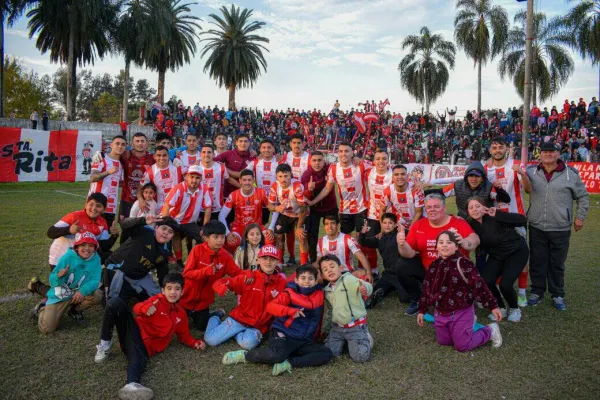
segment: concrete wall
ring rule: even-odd
[[[65,121],[49,120],[49,130],[65,130],[69,129],[74,130],[101,131],[104,138],[110,138],[115,136],[121,134],[120,124],[99,123],[76,121]],[[31,121],[27,119],[0,118],[0,127],[31,128]],[[154,131],[152,126],[128,125],[128,136],[132,136],[135,132],[142,132],[149,138],[154,138]],[[38,123],[37,129],[41,130],[42,128],[41,118]]]

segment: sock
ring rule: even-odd
[[[307,263],[309,258],[308,253],[304,252],[300,252],[300,264],[303,265]]]
[[[177,261],[182,260],[182,250],[177,250],[179,251],[175,251],[175,257]]]
[[[101,339],[100,345],[104,347],[108,346],[109,344],[110,346],[111,341],[108,341]]]
[[[525,294],[525,291],[527,287],[528,276],[528,272],[525,270],[520,273],[518,280],[519,294]]]
[[[288,252],[291,258],[295,258],[295,234],[293,231],[286,234],[286,240]]]
[[[500,285],[502,277],[501,276],[497,278],[496,283],[497,286]]]
[[[518,293],[519,295],[524,296],[526,295],[526,289],[523,289],[519,288]]]
[[[372,270],[376,270],[377,268],[378,257],[377,255],[377,251],[375,248],[363,247],[365,246],[361,247],[367,258],[369,263]]]

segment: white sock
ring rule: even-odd
[[[102,340],[102,338],[100,344],[102,347],[106,347],[110,345],[111,343],[111,341]]]
[[[518,293],[523,296],[524,295],[526,295],[526,289],[522,288],[519,288]]]

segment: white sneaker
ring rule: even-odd
[[[374,340],[371,334],[369,333],[367,333],[370,345],[371,350],[373,349],[374,345]]]
[[[520,322],[522,315],[521,309],[520,308],[516,308],[514,309],[509,309],[508,314],[507,320],[511,322]]]
[[[119,399],[126,400],[151,400],[154,396],[153,391],[149,388],[145,387],[138,383],[133,382],[127,384],[122,388],[118,391],[118,395]]]
[[[492,323],[487,326],[490,328],[491,332],[491,337],[490,339],[492,343],[492,347],[495,348],[499,348],[502,344],[502,337],[500,331],[500,329],[497,323]]]
[[[507,310],[505,308],[501,308],[500,310],[502,315],[502,319],[506,319],[507,317]],[[493,314],[489,314],[488,317],[491,321],[496,321],[496,319],[494,315]]]
[[[111,340],[108,345],[105,345],[99,344],[96,346],[97,350],[97,352],[93,360],[97,363],[101,363],[108,357],[108,353],[109,353],[112,346],[112,340]]]

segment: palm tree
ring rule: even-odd
[[[158,91],[157,98],[160,103],[164,105],[164,90],[166,69],[174,71],[185,64],[190,62],[196,51],[196,41],[199,37],[196,31],[201,29],[200,25],[196,22],[201,20],[190,14],[190,7],[191,3],[181,4],[181,0],[143,0],[143,6],[140,36],[138,42],[141,57],[148,68],[158,71]]]
[[[143,13],[142,5],[140,0],[131,0],[126,4],[124,12],[120,16],[116,30],[114,41],[114,45],[116,50],[123,54],[125,62],[123,86],[122,121],[127,121],[128,117],[128,105],[129,95],[128,90],[129,82],[130,66],[132,61],[138,65],[142,65],[141,52],[139,48],[137,39],[139,38],[141,31],[141,24],[143,20]]]
[[[478,114],[481,110],[481,76],[482,66],[502,52],[509,28],[507,11],[503,8],[492,4],[492,0],[457,0],[456,7],[458,11],[455,17],[455,39],[458,47],[463,49],[468,58],[473,59],[478,69],[478,89],[477,108]]]
[[[97,58],[102,59],[110,50],[109,31],[114,28],[117,14],[121,3],[109,0],[45,0],[39,2],[27,15],[30,19],[28,23],[30,39],[37,33],[36,47],[44,54],[49,50],[51,62],[67,63],[67,120],[73,120],[75,116],[75,101],[77,92],[76,81],[76,71],[77,65],[93,64]]]
[[[419,35],[410,35],[405,38],[402,44],[402,49],[410,48],[409,54],[403,57],[398,67],[402,87],[406,89],[412,97],[425,106],[427,114],[431,103],[444,93],[449,80],[449,73],[447,65],[452,69],[454,68],[456,51],[453,43],[445,40],[440,34],[432,34],[427,27],[422,27]]]
[[[562,21],[566,30],[564,38],[564,42],[580,54],[584,60],[588,58],[592,61],[592,65],[599,66],[599,76],[600,74],[600,0],[579,0],[579,4],[573,7],[563,19]],[[599,93],[600,91],[600,79],[599,81]]]
[[[574,69],[574,63],[568,51],[562,47],[563,36],[559,28],[560,18],[554,18],[548,22],[544,13],[535,13],[533,28],[535,40],[532,45],[532,99],[534,106],[539,98],[540,104],[559,92],[561,87],[566,84]],[[526,40],[525,27],[527,16],[526,11],[521,11],[515,15],[514,20],[515,25],[509,32],[505,48],[502,57],[499,62],[498,70],[502,80],[506,76],[511,77],[520,96],[524,97],[525,61],[525,54]]]
[[[229,92],[229,109],[233,110],[235,106],[235,93],[237,88],[252,87],[257,80],[261,73],[261,67],[266,73],[267,65],[262,50],[269,51],[262,43],[269,43],[269,39],[251,33],[262,28],[266,23],[255,21],[249,22],[254,10],[242,9],[232,5],[229,11],[224,5],[220,9],[222,17],[210,13],[211,23],[219,29],[212,29],[203,34],[211,36],[202,40],[207,42],[201,56],[211,52],[204,66],[204,72],[208,72],[211,78],[215,79],[219,87],[226,87]]]

